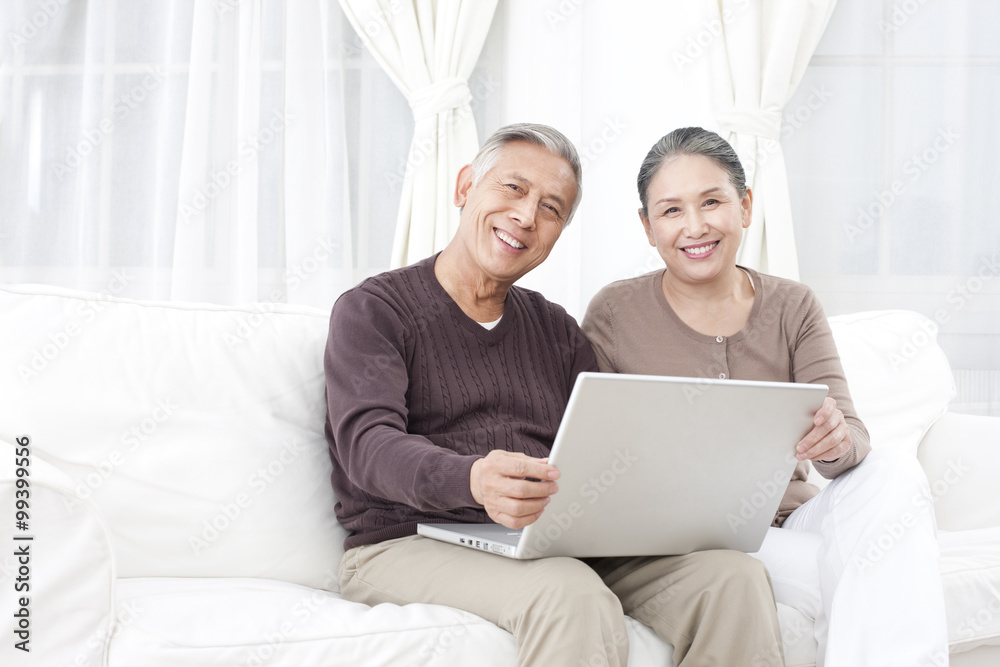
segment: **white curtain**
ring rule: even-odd
[[[780,142],[782,131],[782,112],[800,82],[833,11],[836,0],[812,0],[806,3],[795,0],[717,0],[718,20],[724,35],[724,48],[716,51],[718,55],[714,67],[716,117],[724,137],[734,145],[747,172],[747,181],[754,195],[753,218],[750,228],[746,231],[737,261],[743,265],[790,279],[800,279],[793,228],[785,161]]]
[[[404,101],[376,92],[384,76],[355,43],[356,38],[339,7],[324,0],[207,0],[136,3],[111,0],[37,3],[24,0],[0,13],[0,147],[0,282],[44,283],[134,297],[221,303],[284,302],[329,307],[339,293],[388,265],[389,245],[352,218],[353,196],[371,196],[366,185],[386,169],[376,156],[385,145],[406,145],[410,113]],[[359,109],[376,96],[388,128],[373,140]],[[393,196],[380,191],[376,208]]]
[[[392,253],[392,266],[399,267],[428,256],[444,248],[458,227],[458,210],[453,206],[454,181],[460,167],[471,159],[478,147],[468,80],[478,59],[496,7],[496,0],[340,0],[345,13],[374,56],[406,97],[412,107],[415,123],[414,134],[407,161]]]

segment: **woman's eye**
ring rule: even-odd
[[[718,200],[712,199],[710,199],[706,201],[704,205],[707,206],[711,206],[719,204]]]

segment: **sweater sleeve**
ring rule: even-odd
[[[362,289],[355,289],[343,294],[333,308],[324,362],[327,391],[328,419],[331,453],[336,468],[334,475],[345,475],[349,483],[365,493],[427,511],[477,506],[470,490],[470,469],[478,456],[461,454],[436,445],[425,437],[407,432],[407,396],[409,385],[407,325],[386,299]]]
[[[607,298],[605,287],[594,296],[589,304],[582,322],[582,330],[591,343],[600,372],[614,373],[619,372],[616,362],[614,315],[613,310]]]
[[[805,311],[792,354],[792,372],[794,382],[826,384],[829,388],[829,394],[843,413],[851,436],[852,448],[834,462],[811,461],[823,478],[833,479],[861,462],[871,449],[867,429],[857,415],[850,393],[831,329],[821,306],[813,293],[809,289],[803,304]]]

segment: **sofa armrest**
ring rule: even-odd
[[[934,499],[938,525],[942,530],[958,530],[1000,527],[1000,506],[997,502],[997,481],[1000,477],[1000,417],[980,416],[947,412],[930,428],[922,440],[918,452],[918,458],[925,469]]]
[[[19,664],[26,660],[31,664],[100,666],[106,664],[107,648],[114,625],[114,590],[115,568],[110,537],[99,511],[92,503],[75,497],[70,477],[33,454],[30,438],[18,437],[16,444],[0,439],[0,610],[3,620],[0,627],[4,640],[0,646],[0,664]]]

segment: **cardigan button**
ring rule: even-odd
[[[717,341],[715,342],[721,343],[725,340],[722,336],[717,336],[715,340]]]
[[[720,379],[726,379],[726,373],[722,372],[724,373],[720,373],[719,376]]]

